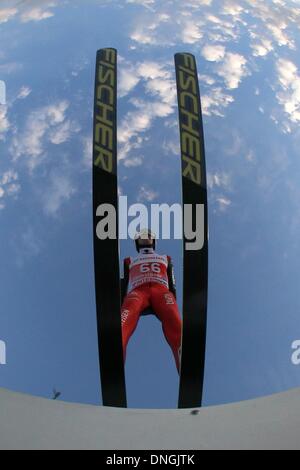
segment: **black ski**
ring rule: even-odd
[[[201,249],[187,251],[187,245],[189,241],[184,235],[184,263],[183,286],[183,329],[181,370],[178,408],[185,408],[198,407],[202,405],[205,359],[207,310],[208,264],[208,243],[207,226],[208,222],[205,153],[201,106],[196,61],[193,55],[186,53],[175,54],[175,62],[178,98],[182,169],[182,193],[184,209],[184,221],[187,221],[188,214],[185,205],[189,203],[193,208],[193,224],[195,221],[196,205],[204,204],[204,243]]]
[[[117,52],[114,48],[102,49],[97,52],[96,67],[94,111],[93,162],[93,207],[94,241],[95,282],[99,351],[103,405],[107,406],[126,407],[126,392],[122,346],[120,294],[119,244],[118,235],[118,219],[116,223],[117,227],[115,239],[99,239],[97,235],[97,226],[106,213],[101,216],[97,215],[97,208],[103,204],[109,204],[113,206],[118,216],[117,144]]]

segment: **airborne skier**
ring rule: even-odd
[[[157,254],[155,250],[156,246],[156,237],[150,230],[144,229],[135,236],[136,248],[138,252],[137,256],[133,258],[125,258],[124,263],[124,277],[122,280],[122,293],[123,303],[121,312],[123,348],[124,362],[126,357],[126,351],[129,340],[137,326],[140,316],[144,314],[150,308],[161,322],[165,337],[172,350],[175,360],[178,373],[180,370],[180,358],[182,327],[182,323],[176,299],[176,288],[172,262],[170,256]]]
[[[97,50],[94,102],[93,157],[93,205],[94,249],[96,305],[98,334],[98,344],[103,406],[126,407],[126,388],[123,357],[125,357],[127,344],[145,308],[149,307],[162,322],[164,333],[173,351],[177,367],[180,371],[180,378],[178,408],[200,407],[202,403],[206,347],[208,267],[208,231],[207,188],[203,126],[196,60],[191,53],[179,53],[175,55],[175,61],[181,146],[183,218],[189,217],[193,218],[199,204],[204,206],[204,244],[202,249],[188,249],[188,239],[183,239],[183,279],[182,326],[176,302],[176,294],[172,279],[171,259],[167,256],[160,256],[155,253],[155,241],[151,236],[149,243],[137,236],[138,257],[125,261],[125,278],[122,284],[123,295],[122,324],[120,318],[121,297],[119,263],[119,238],[98,238],[99,207],[107,204],[114,206],[118,216],[117,100],[117,50],[110,48]],[[185,210],[192,207],[192,214]]]

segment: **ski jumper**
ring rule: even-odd
[[[182,327],[182,322],[176,300],[176,290],[172,262],[169,256],[157,254],[152,248],[145,248],[140,250],[139,254],[134,258],[126,258],[124,261],[124,278],[122,281],[122,297],[124,298],[121,313],[124,362],[126,358],[126,351],[128,343],[137,326],[140,316],[143,315],[146,309],[151,308],[156,316],[161,322],[163,331],[166,339],[172,350],[175,360],[178,373],[180,369],[180,358]]]

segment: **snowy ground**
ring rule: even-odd
[[[198,410],[141,410],[108,408],[85,405],[77,405],[27,396],[0,389],[0,449],[77,449],[134,450],[160,449],[178,450],[190,449],[300,449],[298,431],[300,427],[300,388],[285,393],[231,405],[205,408]]]

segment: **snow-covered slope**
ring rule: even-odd
[[[300,449],[300,388],[277,395],[235,404],[194,410],[150,410],[120,409],[71,404],[28,396],[0,389],[0,449],[103,449],[107,450],[144,449],[160,450],[165,449],[175,450],[216,449]]]

